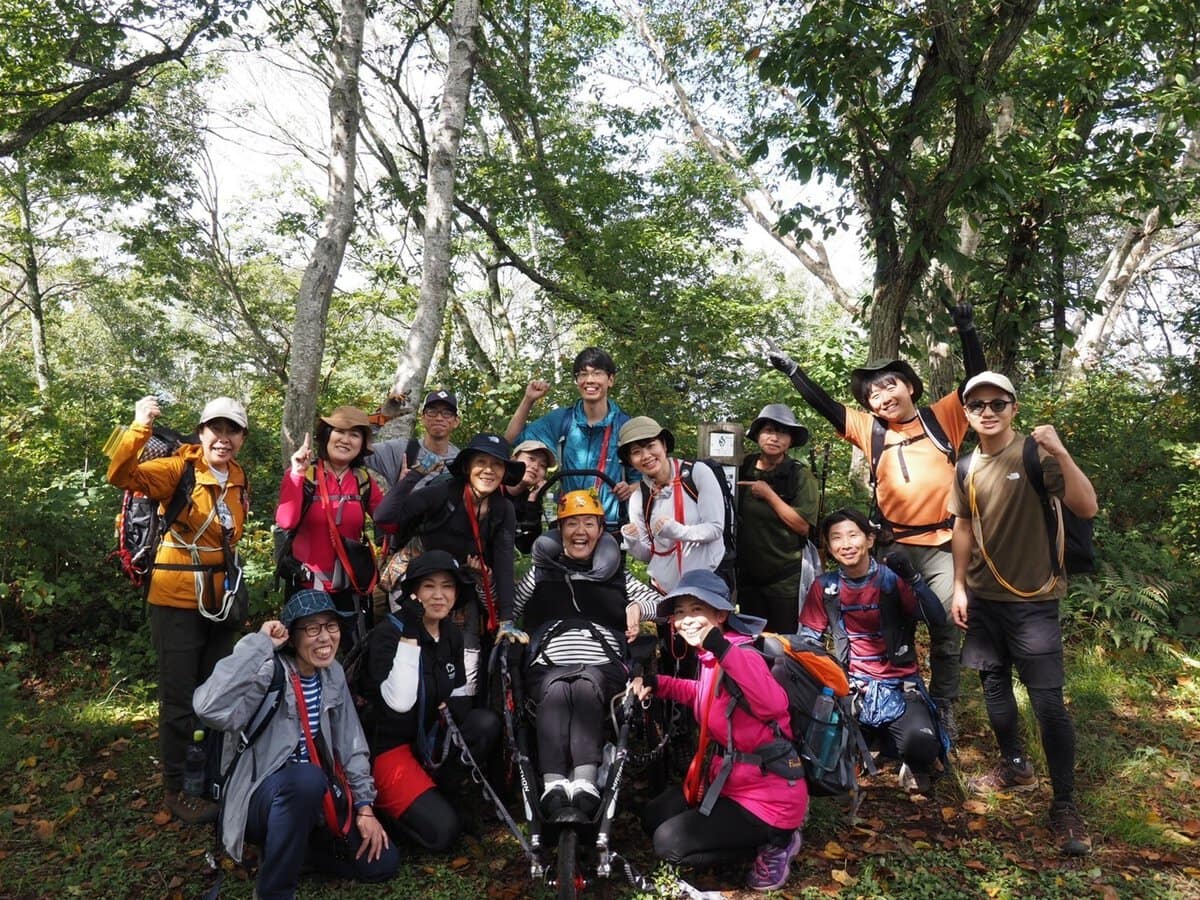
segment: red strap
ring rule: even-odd
[[[315,470],[315,477],[317,484],[317,491],[323,507],[332,545],[336,554],[351,585],[358,594],[367,594],[374,590],[374,583],[365,588],[359,586],[356,581],[354,570],[347,556],[340,532],[335,524],[330,497],[325,479],[325,472],[322,460],[318,460]],[[353,468],[346,471],[353,472]]]
[[[321,768],[321,763],[311,728],[301,682],[297,672],[293,669],[290,674],[295,694],[299,718],[305,739],[310,763]],[[332,797],[327,788],[323,801],[323,808],[328,826],[335,835],[339,834],[344,838],[348,836],[352,818],[348,816],[344,826],[339,827],[338,820]]]
[[[672,460],[673,470],[673,479],[670,483],[673,490],[673,511],[675,520],[681,524],[685,524],[685,515],[683,503],[683,490],[681,478],[681,463],[677,460]],[[650,548],[652,556],[665,556],[675,554],[677,561],[677,569],[682,574],[682,542],[676,540],[670,548],[664,551],[657,550],[655,546],[655,536],[651,530],[649,520],[644,523],[650,538]]]
[[[498,621],[495,598],[493,593],[489,570],[485,559],[479,524],[470,486],[465,484],[463,494],[463,500],[472,532],[479,560],[484,599],[488,614],[487,632],[494,632],[498,626]]]
[[[607,454],[613,426],[611,420],[603,434],[601,447],[597,469],[606,473]],[[603,477],[597,476],[595,480],[594,488],[599,491],[604,483]]]
[[[720,668],[718,663],[714,668],[713,676],[708,693],[701,706],[699,740],[697,750],[691,761],[683,783],[683,789],[686,802],[691,806],[697,806],[703,797],[704,789],[703,779],[705,758],[709,742],[709,715],[720,676]]]

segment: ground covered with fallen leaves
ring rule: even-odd
[[[1032,794],[976,799],[963,795],[964,778],[988,769],[993,747],[973,680],[964,676],[963,735],[953,771],[936,783],[928,796],[907,796],[896,787],[894,768],[866,780],[859,816],[851,822],[844,803],[815,799],[792,879],[778,897],[1029,898],[1200,897],[1200,667],[1182,648],[1162,648],[1149,655],[1079,647],[1072,651],[1068,692],[1079,735],[1079,802],[1092,827],[1095,850],[1090,857],[1070,861],[1057,853],[1043,819],[1050,796],[1047,782]],[[206,858],[214,846],[211,829],[181,827],[163,807],[156,769],[155,710],[149,685],[118,680],[98,654],[75,651],[44,659],[7,650],[0,657],[0,897],[201,897],[216,877]],[[515,898],[553,896],[553,888],[533,880],[519,847],[482,800],[471,796],[461,803],[472,823],[456,854],[440,857],[411,853],[397,881],[378,887],[306,879],[302,897]],[[741,887],[747,862],[706,871],[673,872],[655,862],[634,815],[650,788],[650,773],[634,773],[614,829],[613,846],[665,896],[682,896],[673,878],[731,898],[755,896]],[[590,876],[581,896],[604,898],[645,896],[616,871],[606,880]],[[247,899],[253,892],[247,872],[226,862],[221,896]],[[1045,770],[1035,740],[1029,749],[1041,773]]]

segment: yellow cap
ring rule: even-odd
[[[582,515],[589,515],[604,516],[604,511],[599,501],[597,493],[594,489],[569,491],[559,498],[557,517],[559,519]]]

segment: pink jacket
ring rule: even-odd
[[[314,586],[326,590],[330,588],[335,556],[324,507],[318,491],[301,521],[305,475],[298,475],[288,469],[282,478],[275,520],[277,527],[288,530],[298,527],[292,547],[292,555],[316,575]],[[342,536],[356,540],[362,539],[364,517],[358,480],[354,469],[349,469],[339,478],[326,468],[325,480],[336,523],[340,519],[337,529]],[[382,493],[372,478],[367,510],[372,514],[382,500]]]
[[[708,713],[709,736],[712,744],[725,748],[728,736],[727,722],[732,725],[734,749],[748,753],[775,738],[775,731],[770,723],[777,722],[785,736],[791,737],[787,695],[771,674],[765,661],[752,647],[743,647],[752,639],[733,632],[726,632],[725,637],[732,645],[721,661],[721,668],[742,690],[751,712],[736,705],[730,720],[725,712],[732,698],[720,685]],[[794,829],[803,823],[808,802],[807,785],[802,778],[791,783],[781,776],[763,772],[756,766],[746,763],[735,763],[721,793],[772,827]],[[717,658],[702,648],[699,652],[700,675],[698,680],[661,676],[657,678],[656,694],[666,699],[690,705],[697,720],[717,672]],[[711,784],[722,764],[722,757],[714,754],[706,780]]]

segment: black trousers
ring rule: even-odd
[[[149,605],[152,644],[156,653],[158,666],[159,728],[159,751],[162,762],[164,787],[169,791],[179,791],[182,787],[185,755],[199,722],[193,710],[192,699],[195,689],[211,675],[216,663],[232,651],[235,630],[225,623],[215,623],[201,616],[197,610]]]
[[[529,696],[537,703],[537,722],[536,726],[539,770],[568,776],[574,767],[586,765],[599,765],[602,759],[608,699],[624,688],[627,671],[623,665],[614,662],[595,666],[557,666],[535,665],[527,667],[525,674]]]
[[[660,858],[673,864],[696,866],[710,866],[744,858],[766,843],[784,848],[791,841],[792,831],[771,826],[728,798],[719,796],[708,817],[688,805],[679,786],[673,786],[645,805],[642,814],[642,824],[645,831],[652,836],[655,854]]]

